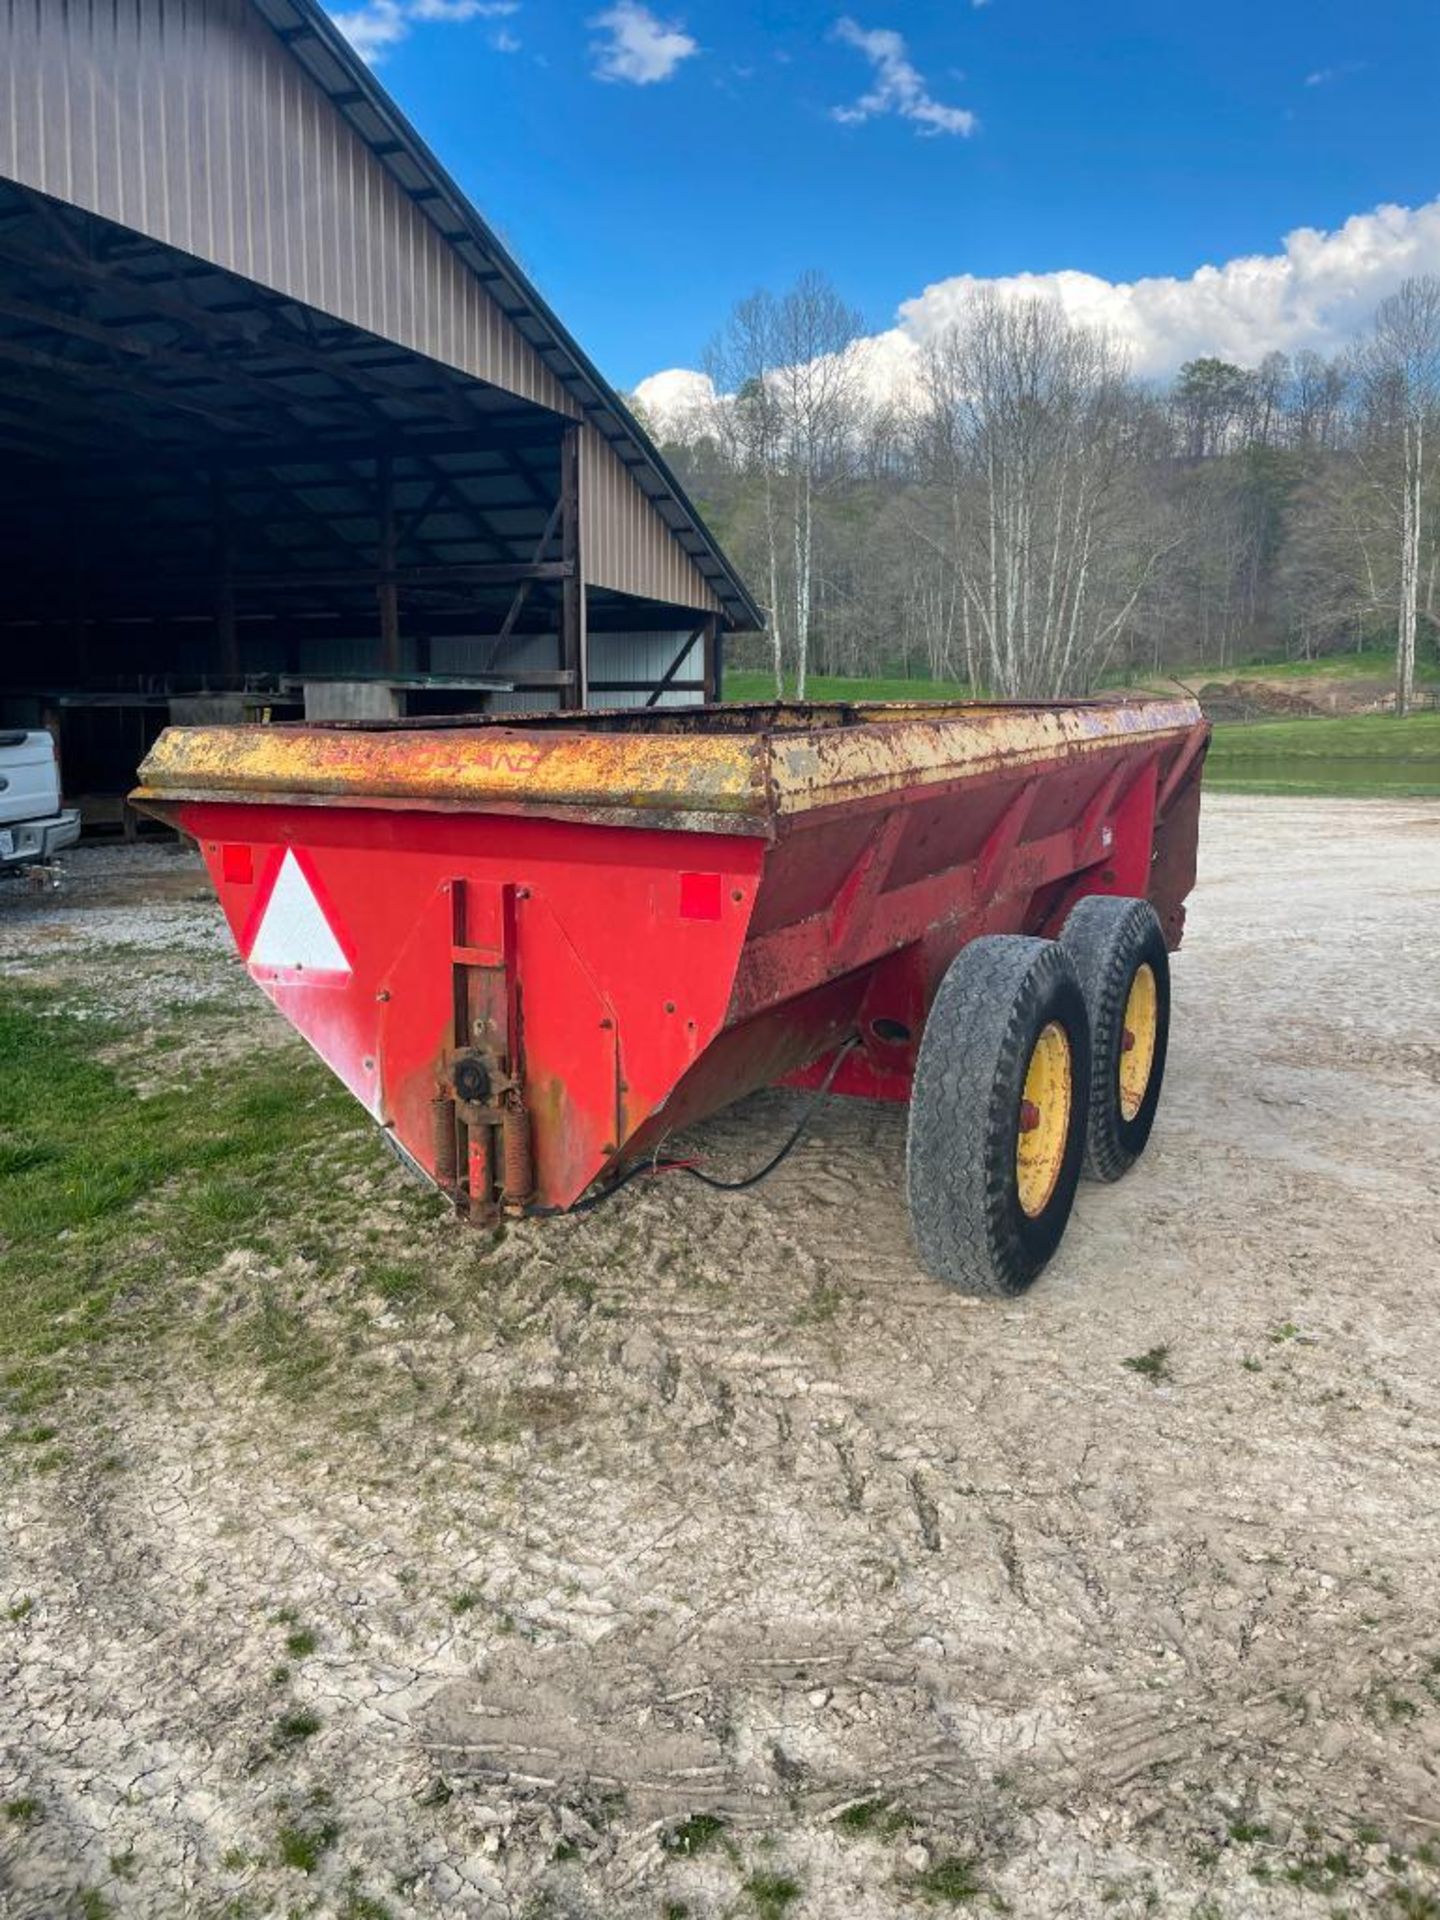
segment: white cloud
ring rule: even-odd
[[[693,369],[674,368],[660,371],[641,380],[633,391],[647,420],[661,436],[685,440],[703,431],[718,395],[711,376]],[[876,403],[899,396],[913,388],[920,358],[916,342],[897,328],[862,340],[858,347],[858,373],[862,387]]]
[[[1334,66],[1317,69],[1305,75],[1303,85],[1307,88],[1323,87],[1365,71],[1366,62],[1347,61]]]
[[[603,36],[591,44],[595,76],[606,81],[621,81],[642,85],[664,81],[672,75],[681,62],[699,52],[698,43],[676,22],[664,22],[637,0],[617,0],[615,4],[592,18],[588,24]]]
[[[866,383],[876,397],[903,394],[914,379],[924,344],[960,315],[977,291],[990,287],[1003,298],[1046,298],[1056,301],[1071,319],[1110,330],[1129,350],[1133,367],[1142,377],[1167,378],[1186,360],[1210,355],[1253,367],[1270,351],[1336,353],[1364,332],[1378,303],[1410,276],[1440,272],[1440,201],[1439,197],[1414,209],[1389,204],[1352,217],[1331,232],[1301,227],[1287,235],[1279,251],[1201,267],[1190,275],[1115,282],[1078,270],[1021,274],[989,279],[964,274],[938,281],[899,307],[895,326],[864,341],[862,363]],[[636,392],[652,416],[673,424],[708,391],[701,374],[672,369],[641,382]]]
[[[362,58],[369,62],[378,61],[390,47],[406,37],[410,29],[410,23],[401,0],[367,0],[364,5],[353,10],[333,12],[331,16],[335,24],[350,41]]]
[[[476,18],[511,13],[517,9],[513,0],[469,0],[410,0],[410,12],[413,19],[423,21],[461,22]]]
[[[986,282],[965,274],[936,283],[899,308],[899,330],[919,344],[954,317],[977,287],[991,284],[1004,296],[1040,295],[1056,299],[1071,318],[1109,328],[1128,345],[1137,372],[1163,377],[1188,358],[1210,354],[1252,366],[1271,350],[1335,352],[1364,329],[1376,304],[1410,275],[1440,271],[1440,199],[1412,209],[1389,204],[1351,218],[1332,232],[1300,227],[1286,236],[1280,251],[1202,267],[1187,277],[1155,277],[1116,283],[1078,271],[1017,275]]]
[[[366,62],[377,63],[394,46],[407,38],[417,23],[459,23],[482,19],[505,19],[519,11],[519,0],[365,0],[356,8],[330,11],[332,20]],[[501,51],[515,51],[520,43],[504,28],[497,30],[492,43]]]
[[[891,113],[917,123],[923,135],[954,134],[968,137],[979,123],[972,111],[939,103],[931,95],[923,77],[909,59],[905,41],[899,33],[889,29],[862,29],[853,18],[845,17],[836,22],[835,36],[860,51],[873,66],[874,76],[870,90],[849,106],[832,108],[832,117],[843,123],[856,124]]]
[[[649,420],[663,433],[683,435],[691,424],[715,402],[716,390],[710,376],[699,371],[676,368],[660,371],[641,381],[634,393]]]

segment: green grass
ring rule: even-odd
[[[806,699],[815,702],[836,701],[869,702],[879,701],[962,700],[970,697],[968,689],[959,683],[905,678],[851,678],[827,676],[810,676],[807,681]],[[724,683],[725,699],[730,702],[769,702],[775,698],[773,673],[761,671],[727,671]],[[788,678],[786,698],[794,698],[794,678]]]
[[[1172,1377],[1169,1366],[1170,1348],[1166,1345],[1157,1345],[1141,1355],[1124,1358],[1120,1363],[1123,1367],[1149,1380],[1157,1386],[1170,1381]]]
[[[1440,712],[1424,711],[1401,719],[1391,715],[1330,716],[1216,726],[1204,777],[1211,786],[1262,792],[1376,795],[1440,795]]]
[[[1325,656],[1319,659],[1179,667],[1158,675],[1135,669],[1115,669],[1102,676],[1101,687],[1153,687],[1157,692],[1174,691],[1177,681],[1194,688],[1210,683],[1227,683],[1237,680],[1290,681],[1374,679],[1389,683],[1395,671],[1393,650],[1368,649]],[[853,677],[814,675],[807,680],[807,699],[818,701],[855,701],[960,700],[985,697],[983,689],[974,694],[964,683],[884,675]],[[766,670],[734,669],[725,675],[725,698],[737,702],[767,702],[774,698],[774,675]],[[1440,663],[1422,657],[1416,668],[1417,683],[1423,687],[1440,684]],[[787,697],[793,697],[794,676],[787,676]]]
[[[318,1716],[308,1709],[298,1709],[285,1714],[277,1723],[272,1741],[277,1750],[293,1749],[311,1738],[320,1730],[322,1723]]]
[[[1393,650],[1368,649],[1325,656],[1314,660],[1281,660],[1240,664],[1183,666],[1156,675],[1139,669],[1113,669],[1101,677],[1101,688],[1140,687],[1174,691],[1177,681],[1194,688],[1211,683],[1225,684],[1236,680],[1291,681],[1375,679],[1388,683],[1394,676]],[[882,675],[853,677],[811,675],[807,682],[807,699],[818,701],[876,701],[957,700],[986,697],[982,688],[973,694],[964,682]],[[725,699],[734,702],[768,702],[774,698],[774,676],[769,670],[733,669],[725,674]],[[1440,684],[1440,663],[1422,657],[1416,665],[1417,684],[1424,687]],[[786,675],[786,697],[794,697],[794,675]]]
[[[783,1920],[790,1906],[800,1899],[803,1890],[800,1884],[791,1876],[759,1873],[751,1876],[744,1884],[743,1891],[753,1903],[760,1920]]]
[[[281,1823],[277,1829],[276,1838],[279,1858],[285,1866],[308,1875],[316,1870],[322,1858],[335,1844],[339,1837],[340,1827],[332,1818],[310,1823]]]
[[[354,1106],[323,1069],[286,1052],[256,1056],[195,1077],[191,1083],[142,1096],[101,1053],[114,1047],[117,1033],[100,1020],[76,1018],[45,998],[8,990],[0,1021],[0,1404],[13,1417],[7,1437],[20,1442],[40,1430],[29,1416],[47,1400],[46,1386],[78,1351],[94,1355],[118,1326],[149,1333],[178,1313],[176,1280],[199,1273],[238,1243],[286,1255],[294,1228],[293,1210],[316,1181],[321,1158],[358,1131]],[[309,1352],[302,1333],[278,1301],[256,1338],[278,1367],[304,1369]]]
[[[966,1856],[947,1856],[938,1860],[915,1876],[910,1884],[916,1892],[931,1902],[957,1905],[976,1900],[985,1890],[976,1873],[976,1860]]]
[[[661,1833],[660,1842],[662,1850],[670,1854],[685,1857],[701,1854],[724,1837],[728,1825],[723,1818],[706,1813],[698,1813]]]
[[[339,1920],[393,1920],[393,1910],[387,1904],[352,1887],[346,1892],[339,1909]]]
[[[1198,683],[1203,679],[1225,682],[1237,679],[1324,680],[1370,679],[1391,680],[1395,671],[1394,649],[1368,648],[1358,652],[1352,651],[1327,655],[1311,660],[1297,659],[1183,670],[1181,678]],[[1440,665],[1421,657],[1416,664],[1417,680],[1423,683],[1440,679]]]
[[[835,1818],[835,1825],[838,1831],[850,1837],[873,1836],[889,1838],[916,1825],[914,1815],[884,1799],[873,1799],[860,1802],[846,1808]]]
[[[1416,760],[1440,770],[1440,712],[1423,711],[1402,718],[1382,714],[1314,717],[1250,723],[1222,724],[1216,728],[1210,755],[1233,759],[1279,754],[1306,757]]]
[[[1238,680],[1290,682],[1376,680],[1389,684],[1395,675],[1394,647],[1365,649],[1326,655],[1316,659],[1277,659],[1175,666],[1156,673],[1137,667],[1109,669],[1101,678],[1102,687],[1136,686],[1173,689],[1177,680],[1195,689],[1211,683],[1228,684]],[[1416,682],[1423,686],[1440,682],[1440,662],[1422,656],[1416,663]]]

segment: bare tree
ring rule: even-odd
[[[783,697],[785,654],[781,599],[780,542],[777,490],[780,441],[780,414],[773,387],[778,355],[778,324],[776,302],[768,292],[760,291],[737,304],[726,324],[707,351],[705,364],[715,396],[710,427],[740,470],[754,476],[759,485],[766,588],[764,602],[770,633],[776,697]]]
[[[846,305],[824,275],[806,272],[775,307],[777,362],[769,383],[778,419],[781,466],[788,484],[792,549],[793,627],[797,698],[804,699],[814,607],[815,515],[817,494],[841,481],[853,466],[860,399],[857,345],[863,327],[860,314]]]
[[[1291,362],[1283,352],[1273,351],[1266,354],[1251,378],[1251,398],[1253,413],[1249,437],[1252,444],[1268,449],[1278,445],[1283,437],[1285,404],[1292,378]]]
[[[1138,446],[1141,410],[1122,352],[1106,335],[1070,322],[1055,303],[1042,300],[1008,302],[986,291],[927,350],[924,374],[931,466],[950,496],[952,557],[960,582],[965,651],[978,676],[1006,696],[1053,695],[1084,684],[1102,669],[1172,533],[1157,533],[1139,483]]]
[[[1345,401],[1348,376],[1345,364],[1339,360],[1328,361],[1312,350],[1303,350],[1295,356],[1288,398],[1294,443],[1303,450],[1328,450],[1336,446]]]
[[[981,293],[925,351],[918,388],[877,403],[862,380],[856,318],[817,275],[782,296],[760,293],[738,306],[708,359],[717,397],[702,419],[665,422],[682,443],[670,451],[770,611],[767,653],[778,690],[792,672],[802,694],[812,672],[871,675],[919,672],[1019,696],[1084,689],[1110,664],[1231,667],[1250,655],[1299,655],[1373,644],[1389,623],[1396,636],[1397,705],[1412,704],[1417,649],[1440,632],[1440,281],[1412,281],[1381,308],[1369,341],[1344,358],[1272,354],[1251,370],[1212,358],[1188,362],[1166,392],[1138,388],[1112,340],[1068,321],[1054,303],[1009,303]]]
[[[1426,568],[1427,550],[1433,550],[1434,474],[1440,394],[1440,278],[1425,276],[1409,279],[1377,309],[1372,334],[1361,350],[1360,363],[1373,410],[1388,419],[1400,455],[1397,474],[1399,550],[1396,663],[1396,706],[1401,715],[1413,704],[1417,618],[1422,605],[1433,606],[1434,567]]]
[[[739,303],[706,356],[715,396],[715,432],[757,479],[763,502],[764,567],[777,694],[783,691],[787,630],[799,699],[804,697],[814,623],[817,498],[849,476],[857,464],[861,410],[857,345],[863,322],[822,275],[807,272],[781,297],[762,291]]]

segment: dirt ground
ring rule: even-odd
[[[1334,674],[1320,669],[1313,673],[1290,672],[1283,679],[1243,674],[1225,680],[1192,675],[1184,682],[1201,698],[1208,717],[1218,720],[1244,720],[1270,716],[1278,719],[1318,715],[1335,716],[1395,712],[1395,691],[1392,673]],[[1428,689],[1422,684],[1419,697],[1423,700]]]
[[[4,1916],[573,1916],[573,1920],[865,1920],[967,1909],[1024,1915],[1440,1915],[1440,804],[1221,798],[1206,803],[1200,884],[1179,959],[1169,1083],[1150,1153],[1118,1187],[1083,1187],[1062,1253],[1028,1297],[996,1306],[950,1297],[916,1269],[903,1218],[903,1114],[839,1101],[769,1184],[736,1198],[654,1181],[582,1220],[528,1224],[495,1245],[438,1221],[414,1232],[461,1289],[445,1311],[371,1302],[349,1339],[372,1364],[362,1421],[256,1394],[179,1342],[95,1390],[94,1439],[50,1473],[0,1472],[0,1903]],[[228,1048],[292,1045],[235,964],[183,857],[145,848],[77,856],[65,895],[0,894],[0,978],[56,986],[94,1019],[144,1019],[146,1002],[221,1001]],[[760,1159],[795,1107],[782,1093],[754,1099],[696,1135],[714,1164],[736,1171]],[[355,1202],[365,1227],[408,1235],[404,1178],[378,1153]],[[241,1234],[218,1271],[176,1280],[240,1298],[264,1262]],[[341,1283],[312,1297],[318,1322],[341,1311]]]

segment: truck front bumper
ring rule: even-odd
[[[60,852],[76,844],[80,838],[81,822],[78,810],[71,809],[46,819],[14,823],[0,828],[0,868],[48,862]]]

